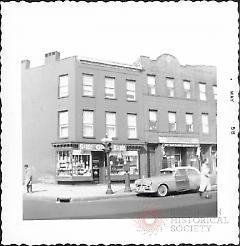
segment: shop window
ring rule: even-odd
[[[136,100],[136,96],[135,89],[136,85],[135,87],[136,82],[134,81],[127,80],[126,84],[127,90],[127,100],[130,101],[134,101]]]
[[[70,154],[69,151],[58,151],[57,154],[57,162],[56,175],[59,176],[71,176],[72,174],[72,166],[70,158]]]
[[[186,128],[187,132],[193,132],[193,114],[189,113],[186,113],[185,117],[186,121]]]
[[[112,138],[116,138],[116,113],[112,112],[106,112],[106,136]]]
[[[149,130],[152,131],[157,130],[157,110],[149,110]]]
[[[115,78],[105,77],[105,98],[115,98]]]
[[[200,100],[206,101],[206,84],[204,83],[199,83],[200,98]]]
[[[168,112],[169,127],[169,131],[172,132],[176,131],[176,112]]]
[[[209,132],[208,118],[208,114],[204,113],[202,115],[202,132],[206,134],[210,133]]]
[[[68,89],[68,75],[63,75],[59,76],[59,87],[58,94],[59,98],[66,97],[67,97],[69,92]]]
[[[135,114],[127,114],[128,128],[128,138],[131,139],[137,138],[137,115]]]
[[[138,175],[139,173],[139,168],[138,151],[123,151],[125,152],[120,152],[116,153],[112,152],[110,155],[110,161],[111,171],[111,175],[124,175],[125,173],[124,169],[124,165],[128,163],[130,166],[130,170],[129,174],[132,175]]]
[[[174,90],[174,79],[172,78],[166,78],[166,82],[168,90],[168,96],[170,97],[174,97],[174,93],[175,95]]]
[[[213,87],[213,91],[214,99],[217,100],[217,86],[215,84]]]
[[[93,137],[94,135],[94,123],[93,125],[94,119],[94,114],[93,116],[94,112],[93,111],[85,110],[83,112],[83,136],[86,137]]]
[[[68,111],[60,111],[59,113],[58,111],[58,115],[59,129],[59,137],[62,138],[68,138]]]
[[[87,96],[92,97],[93,95],[93,75],[85,74],[83,74],[83,96]]]
[[[184,93],[184,95],[186,99],[190,99],[191,95],[190,81],[183,81]]]
[[[148,90],[148,94],[151,95],[155,95],[156,93],[156,77],[153,75],[148,75],[147,78]]]
[[[72,174],[74,176],[91,176],[92,174],[92,170],[91,155],[89,154],[84,154],[80,155],[74,155],[73,157]]]

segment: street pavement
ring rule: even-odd
[[[195,218],[208,217],[217,217],[217,192],[213,190],[211,199],[200,198],[198,193],[191,193],[189,192],[173,194],[165,197],[158,197],[151,195],[137,195],[133,192],[131,196],[111,197],[110,199],[86,200],[64,203],[57,203],[52,200],[46,199],[23,199],[23,219],[26,220],[73,219],[115,219],[138,218],[173,218],[184,217],[188,218],[191,217]]]

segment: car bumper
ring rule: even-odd
[[[136,193],[155,193],[156,191],[152,189],[151,185],[136,185],[136,190],[135,188]]]

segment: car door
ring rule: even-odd
[[[185,169],[177,169],[175,173],[176,190],[179,191],[184,190],[188,190],[190,189],[190,185],[189,180],[187,173]]]
[[[190,185],[190,189],[198,189],[200,185],[200,173],[196,170],[192,169],[188,169],[187,172],[189,179]]]

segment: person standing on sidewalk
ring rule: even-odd
[[[210,173],[210,169],[208,163],[208,159],[205,159],[203,162],[201,169],[200,183],[199,194],[202,199],[202,197],[204,192],[206,191],[206,195],[205,198],[210,198],[209,193],[210,189],[211,191]]]
[[[24,165],[25,171],[25,184],[27,189],[27,193],[30,193],[28,192],[32,193],[32,174],[30,169],[29,168],[28,164],[26,164]]]

